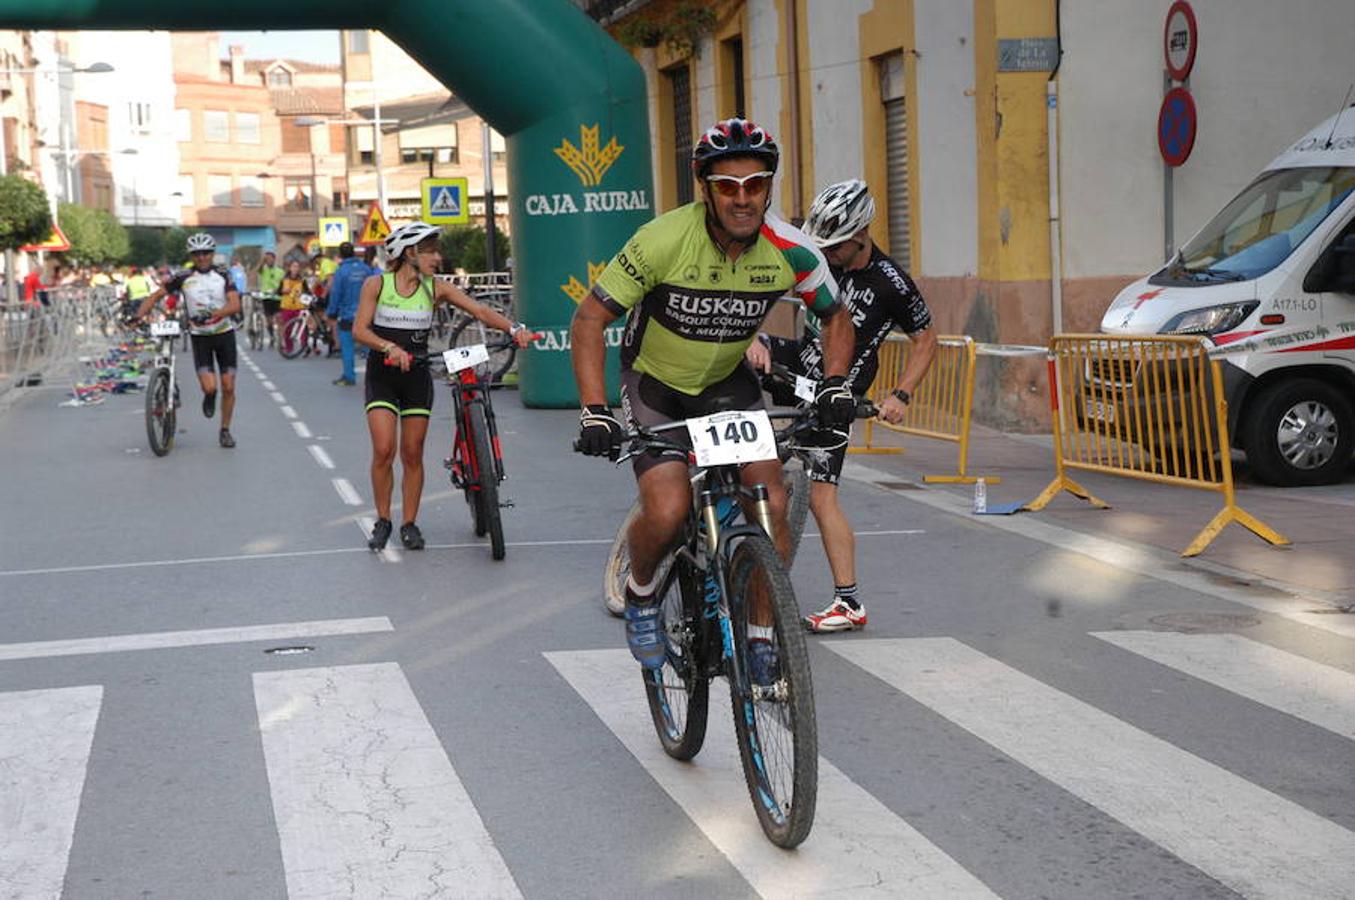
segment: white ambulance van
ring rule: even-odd
[[[1355,449],[1355,109],[1354,105],[1304,136],[1267,166],[1159,271],[1124,288],[1103,316],[1101,331],[1116,334],[1193,334],[1205,336],[1218,351],[1222,362],[1233,445],[1244,450],[1251,470],[1260,480],[1277,485],[1311,485],[1341,481]]]

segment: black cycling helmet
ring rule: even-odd
[[[703,179],[711,166],[716,160],[746,156],[761,158],[771,172],[776,172],[779,160],[779,149],[770,134],[757,124],[743,118],[730,118],[717,123],[703,133],[694,146],[692,152],[692,165],[697,178]]]

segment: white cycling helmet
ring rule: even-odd
[[[802,228],[820,248],[836,245],[849,239],[872,222],[875,212],[875,203],[864,181],[857,179],[851,179],[830,186],[822,191],[814,200]]]
[[[189,253],[215,251],[217,246],[215,241],[210,234],[203,232],[199,232],[188,237],[186,243],[186,248]]]
[[[387,253],[392,260],[401,259],[405,250],[415,246],[430,237],[435,237],[441,234],[441,227],[422,221],[415,221],[395,229],[385,240],[385,246]]]

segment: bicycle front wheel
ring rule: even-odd
[[[625,606],[624,587],[630,572],[630,561],[628,535],[631,525],[640,513],[640,506],[637,500],[619,527],[615,537],[604,569],[603,584],[603,593],[604,605],[610,614],[619,617],[623,615]]]
[[[176,424],[169,370],[165,368],[158,368],[152,374],[146,391],[145,410],[145,420],[148,439],[151,449],[156,456],[163,457],[169,453],[173,445]]]
[[[478,320],[465,316],[453,325],[449,339],[449,348],[471,344],[500,340],[508,336],[504,332],[487,328]],[[515,361],[516,345],[510,343],[506,346],[491,352],[488,364],[488,385],[491,389],[501,386],[502,380]],[[508,311],[501,309],[505,316]]]
[[[808,836],[814,819],[817,795],[817,728],[808,656],[794,592],[783,564],[769,539],[760,534],[741,539],[731,554],[727,576],[736,660],[729,673],[734,721],[746,783],[762,830],[772,843],[783,848],[794,848]],[[764,623],[757,636],[766,636],[775,654],[767,684],[754,684],[749,659],[750,619]],[[766,619],[770,619],[770,635],[766,635]]]
[[[307,349],[308,333],[307,324],[304,316],[298,316],[289,320],[282,326],[278,343],[279,354],[286,359],[294,359]]]
[[[469,411],[471,441],[475,457],[475,476],[479,483],[478,496],[479,515],[477,525],[483,524],[490,538],[492,559],[503,560],[506,552],[497,489],[498,484],[496,468],[491,446],[489,426],[484,408],[478,403],[473,403]]]
[[[703,674],[702,639],[704,624],[699,575],[685,559],[670,557],[672,563],[660,581],[661,625],[665,642],[665,664],[659,669],[642,669],[647,699],[655,728],[661,744],[668,756],[681,760],[691,760],[703,746],[708,717],[709,679]]]

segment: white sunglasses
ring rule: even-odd
[[[713,184],[716,190],[721,194],[728,197],[736,196],[741,188],[750,195],[760,194],[768,190],[774,176],[773,172],[764,170],[741,177],[722,174],[714,174],[706,176],[706,181]]]

